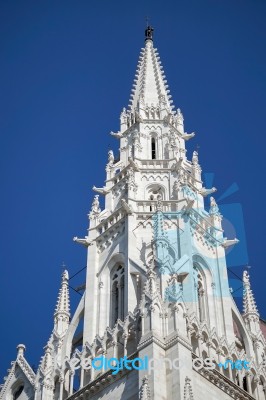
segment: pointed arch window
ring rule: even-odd
[[[156,144],[155,139],[156,138],[152,137],[151,142],[151,157],[152,159],[156,159]]]
[[[20,396],[22,393],[24,389],[24,385],[21,385],[15,392],[13,395],[13,400],[16,400],[20,398]]]
[[[165,191],[163,187],[157,184],[153,184],[147,188],[147,195],[144,197],[148,200],[152,201],[153,202],[149,204],[149,209],[151,212],[154,211],[155,207],[155,202],[159,200],[159,199],[164,200],[165,196]]]
[[[201,272],[197,265],[194,265],[194,274],[195,286],[197,297],[197,312],[200,322],[202,322],[208,319],[207,301],[206,294],[206,289],[205,284],[204,277]]]
[[[111,275],[111,298],[110,321],[112,327],[113,327],[118,319],[123,320],[124,320],[124,267],[120,265],[114,269],[112,274]]]

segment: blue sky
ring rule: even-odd
[[[2,0],[0,6],[0,59],[1,63],[0,86],[0,166],[1,182],[0,299],[1,328],[0,377],[4,376],[16,354],[16,344],[23,342],[27,347],[26,356],[36,367],[53,326],[53,315],[64,260],[71,275],[86,265],[86,250],[71,241],[74,236],[85,236],[88,225],[87,216],[93,196],[92,185],[102,186],[105,178],[104,170],[109,146],[117,152],[118,142],[108,134],[119,129],[119,115],[123,106],[127,106],[140,49],[143,45],[145,16],[149,15],[155,30],[155,45],[159,51],[175,105],[183,111],[187,132],[196,131],[197,135],[188,145],[188,156],[199,145],[199,158],[204,172],[214,174],[211,179],[218,190],[216,198],[221,197],[232,184],[240,189],[220,200],[223,205],[240,203],[244,218],[240,225],[241,232],[235,234],[248,240],[240,252],[247,253],[254,293],[262,317],[266,317],[265,286],[264,226],[265,222],[265,121],[266,79],[265,24],[266,2],[257,0],[244,0],[136,1],[132,3],[121,1],[8,1]],[[82,273],[70,282],[73,287],[83,283],[85,277]],[[79,295],[71,291],[72,311],[79,300]],[[243,267],[234,270],[238,275],[242,273]]]

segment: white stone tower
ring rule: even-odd
[[[55,317],[55,326],[36,376],[33,391],[35,400],[92,399],[150,400],[235,399],[265,399],[265,373],[264,360],[266,343],[247,272],[244,273],[244,315],[237,308],[229,290],[225,253],[226,248],[237,243],[237,239],[228,239],[223,237],[222,218],[214,198],[210,196],[210,209],[205,211],[204,198],[217,190],[203,187],[198,154],[195,150],[191,161],[187,158],[185,142],[194,137],[194,133],[185,133],[183,116],[179,108],[174,108],[159,56],[153,44],[153,29],[149,26],[145,32],[145,46],[141,51],[134,82],[129,108],[122,111],[120,118],[120,131],[110,134],[120,141],[118,160],[109,150],[105,184],[100,188],[94,186],[95,196],[89,216],[89,229],[86,238],[73,238],[76,242],[88,247],[86,289],[70,324],[68,282],[68,273],[64,272]],[[100,370],[93,367],[93,360],[100,357],[149,359],[151,369],[122,369],[117,374],[102,365]],[[232,364],[239,360],[249,361],[249,369],[224,368],[223,364],[229,359]],[[213,361],[213,369],[208,369],[207,357]],[[103,196],[104,208],[101,212],[99,196]]]

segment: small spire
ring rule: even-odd
[[[68,328],[70,316],[70,312],[69,289],[69,285],[68,283],[69,279],[69,275],[67,270],[64,270],[62,274],[62,279],[61,288],[60,288],[56,307],[54,315],[55,330],[59,333],[61,334],[62,333]]]
[[[244,288],[243,295],[243,317],[247,327],[253,334],[257,334],[258,331],[260,331],[259,313],[257,309],[257,307],[253,293],[251,288],[250,279],[248,271],[245,270],[243,273],[243,284]]]
[[[243,302],[244,314],[253,313],[257,314],[259,316],[256,303],[254,297],[252,289],[251,290],[250,277],[248,271],[245,270],[243,273],[243,281],[244,291]]]

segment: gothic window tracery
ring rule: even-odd
[[[124,268],[121,264],[114,269],[114,270],[111,276],[111,308],[110,312],[111,318],[111,326],[114,326],[117,320],[119,319],[123,321],[124,317]]]
[[[207,310],[207,301],[206,292],[205,281],[203,275],[196,264],[194,266],[194,280],[197,297],[197,311],[198,317],[200,322],[207,320],[208,313]]]

